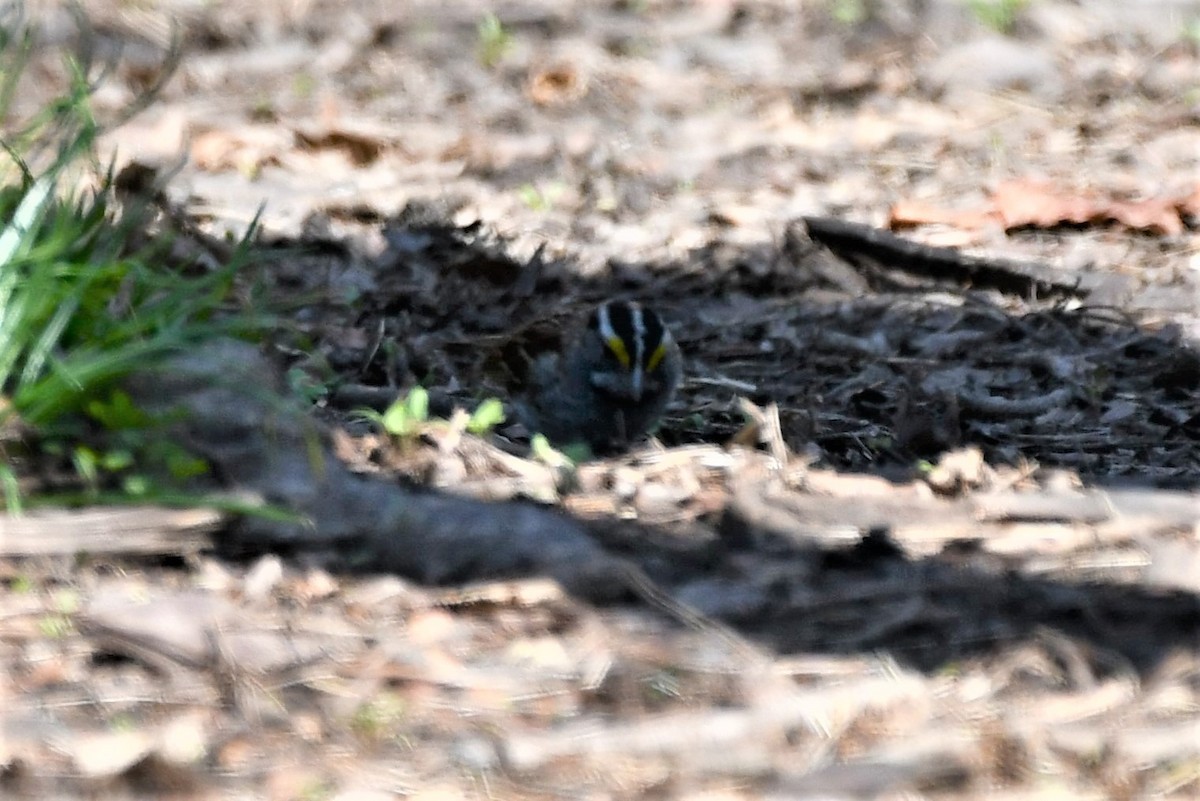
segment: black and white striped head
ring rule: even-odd
[[[596,388],[632,401],[640,401],[644,393],[656,391],[661,384],[658,371],[665,359],[672,344],[671,335],[656,312],[632,301],[610,301],[598,307],[589,318],[588,327],[599,338],[604,356],[602,369],[592,370],[591,381]]]

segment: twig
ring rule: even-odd
[[[883,229],[838,219],[806,216],[802,218],[811,238],[837,252],[862,255],[885,261],[889,267],[936,277],[950,278],[979,287],[993,287],[1007,293],[1027,297],[1033,295],[1051,295],[1071,297],[1086,295],[1086,290],[1081,289],[1082,276],[1067,281],[1043,265],[1007,259],[973,257],[961,253],[953,248],[929,246],[899,237]]]

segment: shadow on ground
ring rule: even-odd
[[[346,386],[385,388],[381,398],[421,382],[442,411],[492,395],[509,398],[519,380],[513,357],[556,346],[573,319],[599,300],[620,295],[653,304],[663,312],[686,353],[689,379],[658,434],[665,444],[723,443],[744,425],[737,398],[778,405],[785,445],[831,468],[911,480],[921,460],[960,445],[978,445],[990,464],[1028,465],[1032,481],[1063,468],[1091,484],[1195,489],[1199,481],[1200,359],[1175,330],[1146,330],[1121,310],[1091,307],[1085,298],[1030,300],[978,285],[970,288],[885,264],[851,264],[801,236],[748,248],[713,244],[679,264],[611,264],[587,277],[541,253],[518,260],[482,226],[453,226],[444,210],[414,206],[386,224],[387,252],[368,258],[341,242],[310,249],[275,272],[280,291],[320,292],[350,279],[360,291],[352,304],[330,296],[304,309],[307,355],[300,368],[324,358]],[[782,653],[890,653],[903,663],[929,672],[1021,642],[1046,641],[1069,674],[1093,677],[1120,670],[1150,671],[1171,652],[1200,646],[1200,597],[1076,575],[1066,562],[1050,577],[1018,573],[999,559],[953,544],[935,557],[912,560],[891,544],[885,527],[850,549],[807,548],[772,536],[718,512],[693,521],[716,535],[683,548],[669,526],[649,528],[614,520],[587,523],[611,550],[631,559],[671,593],[703,609],[706,595],[744,593],[745,603],[718,604],[722,616],[744,633]],[[336,424],[348,423],[342,411],[326,409]]]

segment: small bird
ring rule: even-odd
[[[531,433],[540,433],[559,446],[585,442],[597,454],[623,449],[643,435],[658,421],[674,394],[682,375],[682,359],[679,348],[657,312],[630,301],[608,301],[591,312],[584,326],[559,353],[544,354],[532,365],[524,397],[517,403],[517,412]]]

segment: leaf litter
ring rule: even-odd
[[[265,273],[280,297],[312,297],[272,345],[292,369],[335,384],[315,411],[331,470],[310,474],[303,430],[247,424],[241,450],[217,448],[230,396],[204,393],[213,369],[239,364],[262,380],[275,369],[243,354],[192,357],[197,433],[240,490],[307,496],[314,528],[229,523],[212,541],[243,550],[238,562],[203,547],[214,520],[153,514],[108,523],[138,538],[89,536],[103,518],[50,517],[60,550],[4,552],[0,645],[7,668],[0,775],[5,790],[33,797],[147,793],[234,797],[874,797],[1005,798],[1036,789],[1073,797],[1187,797],[1197,789],[1197,384],[1192,277],[1178,266],[1195,255],[1194,204],[1157,209],[1136,239],[1116,227],[1059,228],[1111,218],[1130,184],[1102,179],[1136,167],[1166,186],[1195,172],[1194,138],[1173,145],[1157,135],[1188,116],[1184,92],[1153,94],[1195,66],[1195,52],[1157,39],[1163,26],[1112,39],[1101,15],[1056,69],[1079,71],[1056,110],[1029,114],[1036,100],[974,93],[948,114],[894,58],[973,31],[967,12],[929,19],[899,3],[862,31],[775,4],[592,8],[577,16],[535,4],[496,13],[512,42],[486,64],[474,60],[482,9],[457,8],[424,29],[364,8],[188,10],[184,21],[203,43],[191,81],[163,101],[187,132],[213,131],[212,158],[183,171],[169,191],[191,193],[212,229],[243,224],[266,196],[268,242],[291,256]],[[400,446],[352,420],[352,411],[426,387],[431,416],[450,420],[489,397],[512,398],[522,353],[556,347],[569,321],[614,293],[660,306],[688,355],[688,380],[653,442],[627,455],[558,469],[526,459],[522,432],[424,428]],[[883,224],[899,196],[969,210],[986,187],[1021,179],[1041,153],[1053,213],[1028,219],[1052,232],[983,227],[969,255],[932,252],[812,220]],[[1055,53],[1073,7],[1045,2],[1022,44]],[[1081,216],[1063,213],[1085,181],[1119,188]],[[1085,123],[1096,142],[1062,157],[1061,117]],[[4,523],[2,543],[37,541],[35,517]],[[1166,52],[1155,77],[1107,67]],[[268,104],[243,89],[248,68],[273,86]],[[120,32],[132,12],[92,3]],[[1131,156],[1122,138],[1144,135],[1153,157]],[[1064,248],[1080,247],[1087,259],[1064,264]],[[245,456],[275,453],[264,470]]]

